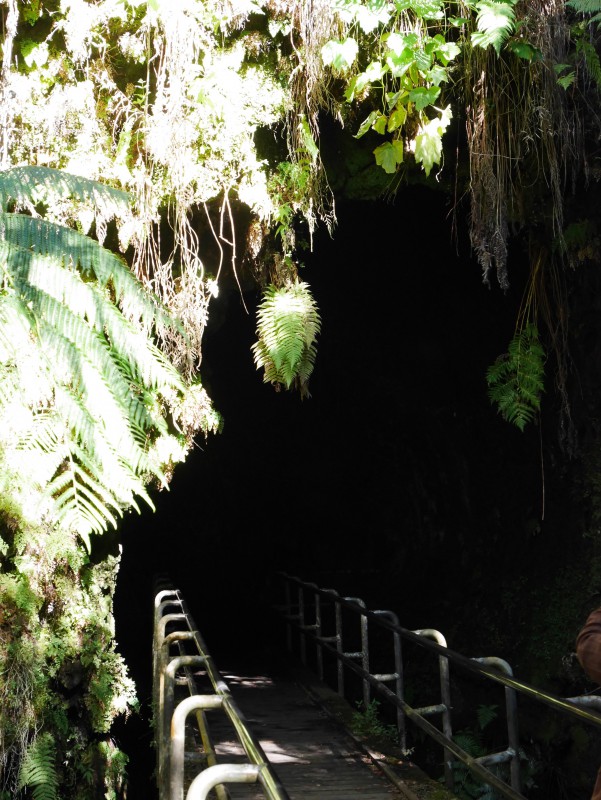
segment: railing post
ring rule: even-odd
[[[508,746],[505,751],[489,756],[484,756],[478,760],[484,763],[490,759],[498,758],[499,760],[510,761],[510,776],[512,788],[517,792],[521,792],[521,778],[520,773],[518,719],[517,706],[517,696],[515,690],[508,686],[504,687],[506,714],[506,720],[508,739]],[[477,662],[494,668],[511,678],[513,677],[513,670],[506,660],[496,657],[485,657],[472,659]]]
[[[397,630],[392,631],[393,640],[394,672],[389,674],[380,674],[372,676],[382,682],[390,682],[394,681],[396,697],[402,702],[404,701],[403,668],[401,650],[401,638]],[[402,750],[406,752],[406,724],[405,715],[400,703],[396,708],[398,738]],[[386,610],[378,610],[373,613],[389,620],[394,625],[398,627],[399,623],[398,616],[393,612]]]
[[[304,592],[303,587],[299,584],[297,593],[298,601],[299,638],[300,654],[301,661],[306,667],[306,649],[305,626]]]
[[[223,703],[223,697],[216,695],[193,695],[186,698],[179,703],[173,713],[171,720],[170,765],[170,792],[169,796],[170,800],[184,800],[184,763],[185,741],[185,727],[187,716],[194,710],[203,710],[220,708]]]
[[[343,653],[342,636],[342,622],[341,607],[338,601],[339,597],[338,593],[332,589],[324,589],[323,592],[332,596],[333,600],[334,616],[335,632],[333,636],[320,636],[320,650],[322,650],[321,644],[328,642],[334,642],[336,646],[337,656],[336,660],[337,674],[337,690],[339,695],[344,697],[344,665],[340,657]],[[322,665],[323,663],[323,653],[322,655]],[[321,678],[323,681],[323,673]]]
[[[439,666],[440,680],[442,724],[444,734],[448,739],[452,739],[451,706],[449,664],[448,660],[444,655],[439,655]],[[450,751],[445,747],[443,751],[445,781],[448,788],[452,791],[454,787],[454,781],[452,768],[451,755]],[[431,639],[441,646],[447,648],[446,638],[439,631],[432,629],[420,629],[413,632],[421,636]]]
[[[225,764],[220,764],[208,768],[198,775],[193,781],[190,786],[186,796],[186,800],[206,800],[212,788],[224,783],[253,783],[257,781],[259,777],[261,768],[255,765]]]
[[[362,667],[367,676],[369,673],[369,653],[368,630],[368,619],[366,615],[360,614],[360,621],[361,651],[354,653],[345,653],[346,657],[361,659]],[[364,709],[367,710],[370,704],[371,692],[371,687],[368,678],[364,676],[363,681],[363,699]],[[359,606],[360,608],[365,609],[366,605],[362,599],[355,597],[345,597],[344,600],[351,602]]]
[[[285,606],[286,612],[285,616],[286,622],[286,639],[288,652],[292,652],[292,612],[291,589],[287,574],[283,576],[284,581],[285,595]]]
[[[315,601],[315,626],[316,642],[316,653],[317,673],[320,680],[323,680],[324,675],[323,662],[323,653],[321,644],[322,634],[321,603],[320,596],[316,590],[314,595]]]
[[[164,670],[164,690],[161,701],[160,717],[162,721],[162,729],[161,750],[162,756],[159,766],[159,775],[160,799],[167,798],[170,781],[170,739],[171,723],[174,710],[175,678],[177,670],[185,666],[202,666],[206,661],[205,657],[196,655],[177,656],[171,660]]]

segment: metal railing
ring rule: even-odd
[[[396,709],[396,725],[401,748],[407,750],[406,725],[409,720],[443,749],[445,784],[453,790],[453,758],[462,763],[479,779],[510,800],[526,800],[521,790],[517,695],[520,694],[557,711],[601,728],[601,697],[592,695],[568,698],[560,698],[514,679],[512,669],[506,661],[497,657],[469,658],[449,649],[442,633],[432,629],[410,631],[401,626],[396,615],[392,611],[368,610],[361,599],[354,597],[342,597],[334,589],[325,589],[285,573],[279,573],[285,588],[285,604],[278,607],[285,620],[288,650],[294,651],[294,632],[298,633],[298,650],[302,663],[307,665],[307,648],[311,642],[315,648],[313,662],[320,680],[324,680],[324,655],[328,654],[335,663],[337,690],[341,696],[346,697],[345,681],[346,671],[360,677],[364,709],[370,705],[372,690]],[[453,740],[450,666],[464,673],[473,674],[504,687],[507,746],[502,750],[479,757],[471,756]],[[437,658],[440,687],[440,700],[428,706],[413,708],[406,702],[403,669],[403,645],[410,642]],[[393,671],[386,673],[370,672],[370,634],[373,629],[391,632]],[[359,650],[344,651],[349,629],[349,615],[342,612],[348,612],[355,621],[354,639],[360,641]],[[508,784],[488,767],[508,762],[510,779]],[[430,722],[427,717],[440,717],[440,729]]]
[[[289,800],[289,796],[277,777],[262,748],[235,702],[226,683],[220,674],[196,626],[182,595],[177,589],[165,588],[156,591],[154,602],[153,675],[153,703],[159,800],[184,800],[184,776],[185,730],[189,715],[194,711],[202,746],[202,752],[207,766],[192,780],[186,794],[186,800],[204,800],[214,788],[219,800],[230,798],[225,785],[229,783],[259,783],[267,800]],[[218,710],[226,714],[243,749],[248,763],[218,763],[205,711]],[[212,693],[199,694],[197,676],[200,672],[210,682]],[[188,685],[189,695],[175,705],[176,685]]]

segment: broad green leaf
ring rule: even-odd
[[[442,149],[442,136],[447,128],[451,118],[451,114],[450,105],[441,112],[441,117],[435,118],[420,128],[414,142],[416,162],[421,163],[428,177],[434,164],[439,164],[441,159]]]
[[[328,41],[321,49],[321,53],[323,61],[326,66],[330,66],[336,71],[343,72],[350,68],[356,58],[358,51],[358,45],[355,39],[348,37],[342,41],[332,40]]]
[[[393,77],[402,77],[414,64],[413,52],[407,48],[401,55],[397,56],[390,54],[386,55],[386,64],[390,70]]]
[[[419,37],[414,33],[404,34],[404,35],[394,32],[393,32],[381,38],[383,42],[392,53],[397,56],[400,56],[405,49],[414,47],[419,42]]]
[[[417,16],[423,19],[442,19],[444,16],[444,3],[440,0],[394,0],[394,4],[397,11],[401,11],[410,10]]]
[[[396,140],[384,143],[373,150],[377,164],[383,168],[386,173],[391,174],[395,173],[399,164],[403,162],[404,148],[402,141]]]
[[[419,49],[414,52],[414,59],[418,69],[424,72],[429,69],[432,63],[432,55],[426,51]]]
[[[402,105],[395,108],[388,118],[388,123],[387,128],[388,132],[392,132],[404,124],[406,120],[407,116],[407,109]]]
[[[378,116],[373,125],[375,131],[381,134],[385,133],[388,121],[388,117],[384,115],[378,115]]]
[[[409,94],[409,100],[415,104],[417,110],[422,110],[428,106],[435,103],[441,91],[439,87],[434,86],[429,88],[423,87],[415,87]]]
[[[507,48],[520,58],[529,61],[541,60],[542,55],[540,50],[525,40],[519,39],[512,39],[507,42]]]
[[[372,32],[382,24],[386,24],[390,18],[390,12],[386,3],[378,2],[369,2],[365,5],[359,5],[356,10],[355,17],[362,31],[367,34]]]
[[[378,112],[372,111],[369,115],[361,124],[357,133],[353,138],[361,138],[372,126],[378,116]]]
[[[376,81],[380,79],[386,70],[386,68],[381,62],[377,61],[372,61],[368,66],[363,74],[365,75],[370,82]]]
[[[391,109],[397,105],[403,103],[407,101],[409,96],[409,92],[405,90],[402,90],[394,93],[390,92],[386,94],[386,100],[388,108]]]
[[[436,48],[436,53],[438,57],[445,66],[460,54],[461,49],[455,42],[446,42]]]
[[[447,69],[443,66],[435,64],[430,70],[428,70],[425,76],[427,80],[436,86],[448,80],[448,73]]]
[[[34,66],[38,68],[42,67],[47,64],[49,53],[48,44],[44,42],[36,45],[31,41],[32,46],[26,48],[25,43],[22,46],[23,59],[28,68],[33,68]]]

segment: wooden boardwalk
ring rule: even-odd
[[[292,800],[388,800],[405,799],[408,795],[396,789],[355,742],[310,696],[294,679],[278,672],[232,671],[224,669],[222,673],[239,707],[256,736]],[[208,720],[219,763],[236,763],[244,761],[242,750],[224,714],[209,711]],[[228,784],[228,790],[233,800],[258,800],[265,796],[256,784]]]

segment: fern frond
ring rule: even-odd
[[[2,213],[0,217],[0,264],[6,264],[11,272],[27,275],[36,255],[49,256],[60,262],[66,261],[81,269],[84,275],[95,278],[101,287],[110,286],[114,292],[116,301],[130,318],[141,320],[147,328],[157,324],[170,328],[178,327],[174,320],[155,298],[146,291],[121,257],[103,247],[93,239],[71,228],[22,214]]]
[[[468,754],[473,757],[478,757],[484,755],[484,749],[481,742],[479,741],[478,737],[469,730],[465,730],[453,735],[453,740]]]
[[[578,13],[587,14],[595,14],[601,12],[601,0],[567,0],[566,6],[572,9]]]
[[[508,352],[497,360],[487,371],[488,393],[490,401],[497,405],[499,413],[508,421],[523,431],[526,426],[540,409],[540,400],[544,387],[544,365],[545,353],[540,343],[536,326],[528,323],[521,332],[516,333],[509,345]]]
[[[152,341],[155,328],[178,327],[169,313],[137,280],[123,260],[80,232],[36,217],[0,211],[0,417],[6,431],[0,433],[1,444],[22,461],[28,453],[36,455],[36,466],[31,482],[53,499],[55,520],[78,531],[88,545],[90,533],[100,533],[115,522],[127,506],[139,509],[136,497],[153,505],[145,486],[152,478],[166,484],[154,440],[168,431],[164,407],[165,399],[185,396],[184,379]],[[115,213],[127,208],[126,196],[91,182],[51,170],[23,168],[0,173],[0,204],[30,208],[54,195],[107,206]]]
[[[485,48],[492,46],[499,55],[502,44],[509,38],[515,27],[516,17],[515,10],[516,0],[481,0],[475,3],[477,14],[477,32],[471,33],[472,44]]]
[[[316,339],[319,333],[321,321],[317,307],[308,285],[303,282],[296,281],[278,290],[273,284],[265,290],[264,297],[258,312],[257,340],[251,348],[256,366],[264,369],[264,382],[272,383],[277,387],[283,384],[288,390],[295,381],[302,393],[306,393],[306,386],[314,365],[316,354]]]
[[[579,36],[576,40],[576,50],[582,57],[587,71],[597,87],[601,87],[601,60],[593,44],[584,36]]]
[[[18,166],[0,172],[0,208],[5,210],[12,201],[19,207],[34,206],[40,202],[52,202],[52,200],[72,198],[86,205],[91,205],[107,219],[127,215],[131,206],[131,196],[127,193],[93,180],[55,169],[41,166]]]
[[[50,733],[46,732],[39,735],[30,742],[20,768],[18,785],[19,789],[30,788],[33,800],[58,800],[58,788],[59,784],[56,766],[56,752],[54,740]]]
[[[477,709],[477,715],[479,730],[483,730],[491,723],[498,718],[498,705],[494,704],[490,705],[480,704]]]

